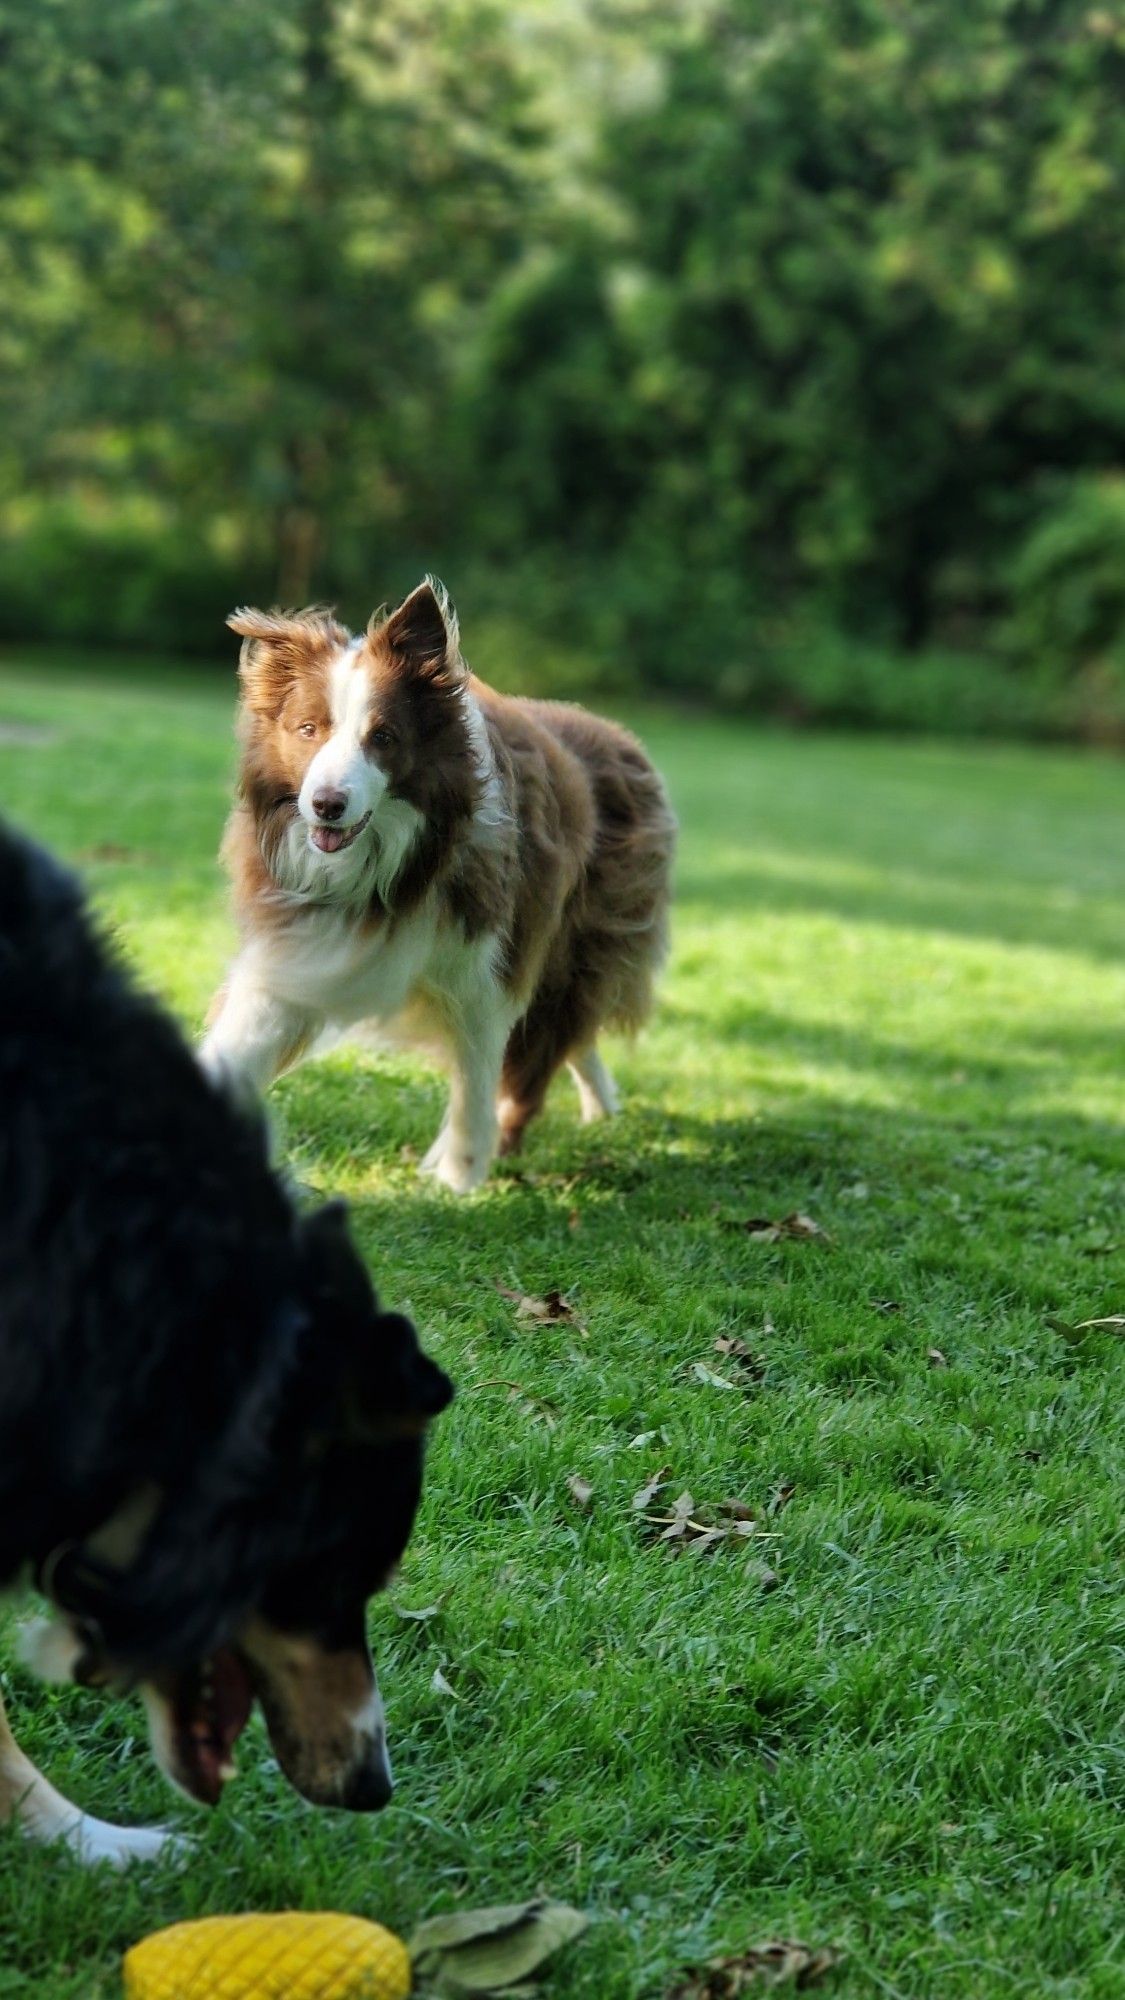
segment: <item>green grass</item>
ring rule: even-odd
[[[1107,1333],[1070,1341],[1050,1325],[1124,1310],[1125,868],[1120,767],[1077,754],[787,736],[657,714],[641,720],[684,822],[674,957],[658,1019],[636,1048],[611,1050],[628,1106],[614,1126],[581,1130],[563,1082],[520,1164],[462,1205],[418,1182],[402,1154],[433,1136],[442,1092],[426,1070],[346,1053],[300,1071],[274,1093],[288,1153],[303,1178],[352,1198],[356,1231],[385,1294],[412,1309],[461,1392],[434,1441],[424,1510],[397,1589],[371,1613],[400,1784],[395,1806],[375,1822],[310,1812],[283,1786],[255,1724],[239,1782],[218,1816],[199,1825],[161,1787],[132,1707],[38,1687],[5,1656],[4,1691],[20,1737],[63,1789],[100,1815],[194,1824],[199,1845],[188,1869],[105,1879],[0,1835],[0,1996],[113,1996],[120,1949],[150,1928],[192,1913],[299,1905],[355,1909],[407,1933],[422,1914],[551,1891],[597,1919],[548,1975],[558,2000],[659,1997],[683,1964],[778,1932],[847,1951],[835,1994],[1116,1996],[1125,1993],[1122,1525],[1125,1341]],[[71,678],[9,663],[0,681],[0,723],[43,724],[50,741],[0,743],[0,798],[13,817],[79,861],[135,964],[195,1029],[231,944],[215,850],[232,767],[226,682]],[[700,1556],[645,1542],[630,1497],[660,1464],[703,1506],[742,1496],[775,1540]],[[573,1291],[585,1329],[520,1321],[494,1281],[532,1292]],[[832,1239],[769,1243],[732,1225],[801,1209]],[[719,1336],[741,1337],[761,1362],[750,1372],[715,1351]],[[695,1376],[696,1362],[741,1383],[732,1393]],[[572,1473],[594,1488],[586,1513],[567,1492]],[[438,1616],[408,1623],[395,1610],[438,1604]]]

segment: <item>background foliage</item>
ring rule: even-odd
[[[232,600],[334,598],[354,617],[439,566],[513,684],[644,683],[795,716],[1119,735],[1125,711],[1125,16],[1081,0],[432,0],[114,0],[0,0],[0,633],[214,652]]]

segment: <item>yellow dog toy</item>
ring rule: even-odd
[[[411,1989],[411,1961],[404,1943],[383,1927],[350,1915],[290,1912],[213,1917],[175,1925],[139,1941],[124,1957],[125,2000],[405,2000]]]

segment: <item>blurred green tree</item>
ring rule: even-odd
[[[206,643],[232,593],[343,595],[349,611],[436,559],[470,578],[475,603],[571,638],[668,684],[805,713],[910,715],[918,649],[987,649],[1024,722],[1032,693],[1072,727],[1075,707],[1049,693],[1098,681],[1101,728],[1125,646],[1125,613],[1110,580],[1125,437],[1125,15],[1083,0],[422,0],[118,0],[107,10],[63,0],[0,0],[0,522],[0,625],[40,631]],[[1064,573],[1072,616],[1049,617],[1050,577]]]

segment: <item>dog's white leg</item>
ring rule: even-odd
[[[262,1094],[282,1071],[298,1061],[323,1029],[323,1021],[314,1014],[269,992],[253,974],[236,963],[200,1050],[200,1061],[213,1076],[227,1079],[237,1091],[252,1095]]]
[[[16,1744],[0,1701],[0,1825],[15,1821],[30,1839],[38,1843],[62,1842],[76,1859],[86,1865],[102,1863],[121,1868],[135,1861],[152,1861],[162,1854],[184,1849],[185,1843],[164,1829],[125,1829],[96,1820],[65,1799],[47,1782]]]
[[[614,1081],[595,1047],[591,1047],[569,1060],[568,1067],[579,1092],[581,1122],[585,1124],[617,1113],[620,1108],[620,1097]]]
[[[468,1193],[484,1182],[495,1156],[498,1142],[497,1101],[504,1052],[511,1028],[511,1016],[496,994],[491,994],[492,1005],[475,1013],[471,1021],[461,1017],[451,1023],[454,1059],[449,1105],[445,1122],[421,1169],[455,1192]]]
[[[435,1138],[419,1165],[419,1172],[426,1174],[433,1173],[437,1168],[444,1154],[448,1142],[450,1127],[448,1106],[443,1121]]]

